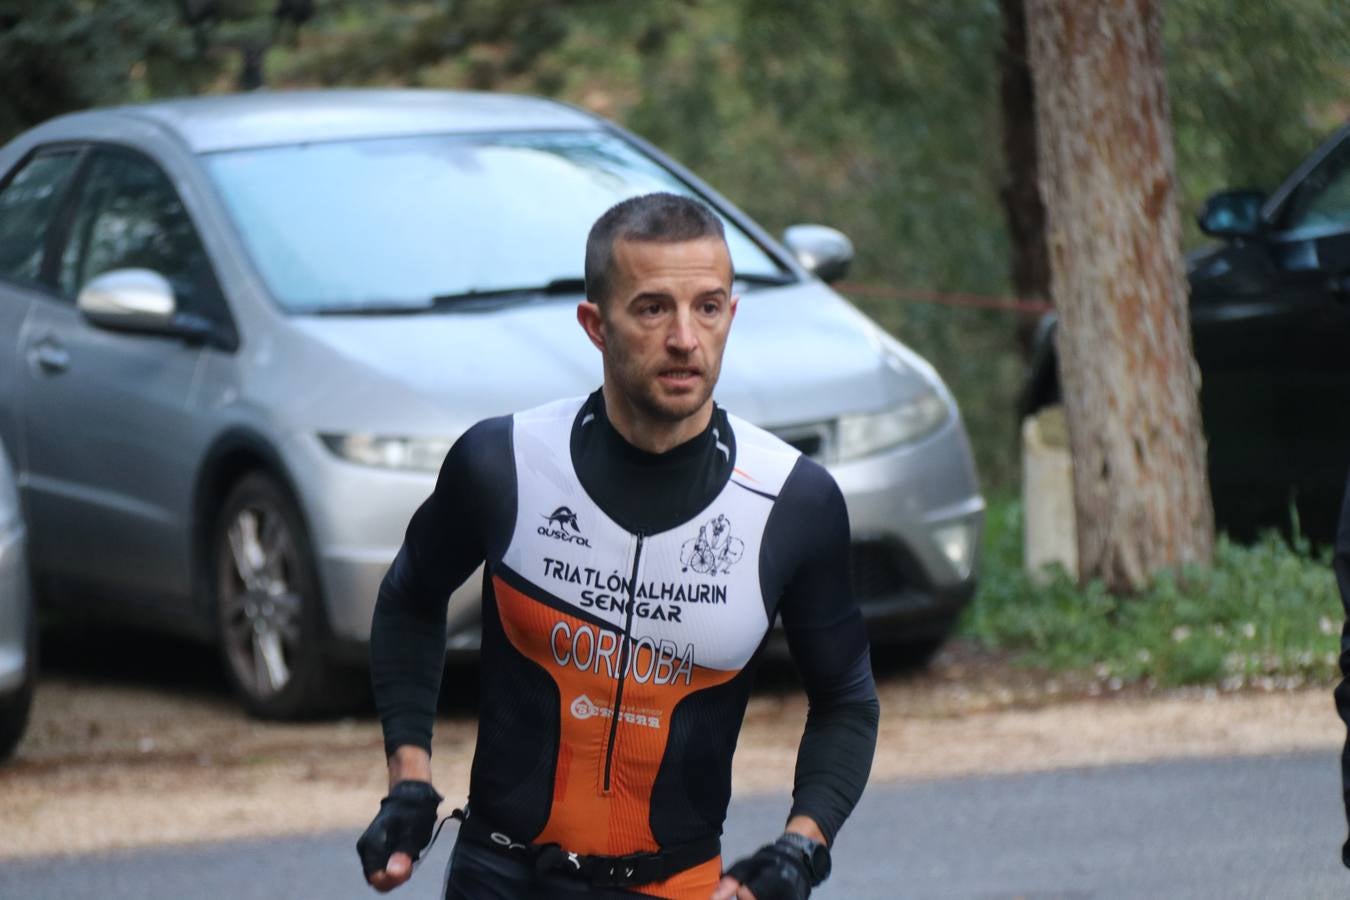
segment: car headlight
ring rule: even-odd
[[[454,441],[448,439],[436,438],[379,436],[360,433],[347,434],[321,434],[320,438],[326,447],[338,457],[351,462],[383,468],[409,471],[438,472]]]
[[[934,388],[926,387],[923,392],[899,405],[877,413],[847,414],[839,417],[837,436],[839,459],[846,460],[869,455],[891,447],[917,440],[938,428],[947,418],[947,407]]]

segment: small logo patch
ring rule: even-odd
[[[552,513],[542,515],[546,520],[546,524],[538,527],[537,533],[554,539],[589,547],[589,541],[581,535],[581,531],[576,514],[566,505],[557,507]]]
[[[598,709],[592,701],[585,695],[581,695],[574,700],[570,707],[572,715],[578,719],[588,719],[598,714]]]
[[[731,566],[740,560],[744,552],[744,543],[730,534],[730,523],[725,515],[720,514],[700,527],[698,536],[685,542],[681,547],[680,558],[685,571],[693,570],[698,573],[712,575],[729,572]]]
[[[575,718],[584,720],[598,716],[607,719],[613,719],[615,715],[612,707],[598,706],[584,694],[577,697],[570,706],[570,711]],[[661,728],[661,716],[656,710],[649,710],[642,713],[636,713],[622,709],[618,717],[620,721],[628,724],[657,729]]]
[[[544,516],[550,524],[560,528],[569,527],[575,532],[579,534],[580,530],[576,515],[568,506],[559,506],[550,514]]]

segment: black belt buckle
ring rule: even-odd
[[[606,888],[645,884],[661,880],[665,874],[662,853],[635,853],[624,856],[593,858],[589,881],[593,887]]]

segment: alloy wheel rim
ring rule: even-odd
[[[259,504],[241,508],[227,525],[220,548],[219,597],[227,656],[238,678],[252,695],[262,700],[280,693],[290,683],[301,642],[301,598],[293,583],[298,561],[294,541],[278,510]]]

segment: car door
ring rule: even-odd
[[[1289,308],[1278,294],[1280,274],[1265,241],[1244,239],[1203,254],[1190,275],[1191,287],[1190,309],[1194,354],[1201,373],[1200,401],[1208,453],[1208,471],[1218,526],[1236,536],[1250,539],[1257,530],[1287,519],[1288,487],[1286,434],[1280,429],[1280,370],[1285,355],[1284,340],[1278,336],[1290,326]]]
[[[36,295],[51,293],[51,282],[44,283],[44,268],[53,222],[57,219],[74,178],[80,155],[78,148],[68,147],[41,148],[25,157],[8,173],[0,174],[0,444],[6,448],[16,466],[22,462],[22,443],[20,438],[16,386],[21,379],[26,360],[20,346],[19,337]],[[41,365],[44,348],[36,346],[34,363]]]
[[[55,267],[56,294],[36,298],[20,339],[30,358],[46,348],[57,364],[27,366],[20,405],[28,459],[24,490],[30,523],[31,558],[37,571],[134,605],[179,600],[190,593],[191,497],[197,458],[189,441],[193,385],[206,351],[175,336],[110,331],[92,325],[75,307],[79,289],[99,273],[130,267],[156,270],[171,282],[180,308],[213,318],[222,315],[223,302],[213,270],[193,223],[168,177],[153,159],[131,150],[99,146],[88,151]]]
[[[1279,274],[1274,294],[1283,311],[1271,336],[1280,350],[1277,386],[1279,405],[1276,427],[1287,437],[1289,481],[1297,496],[1299,509],[1319,533],[1331,534],[1350,463],[1350,138],[1343,138],[1290,194],[1277,215],[1270,244]]]

